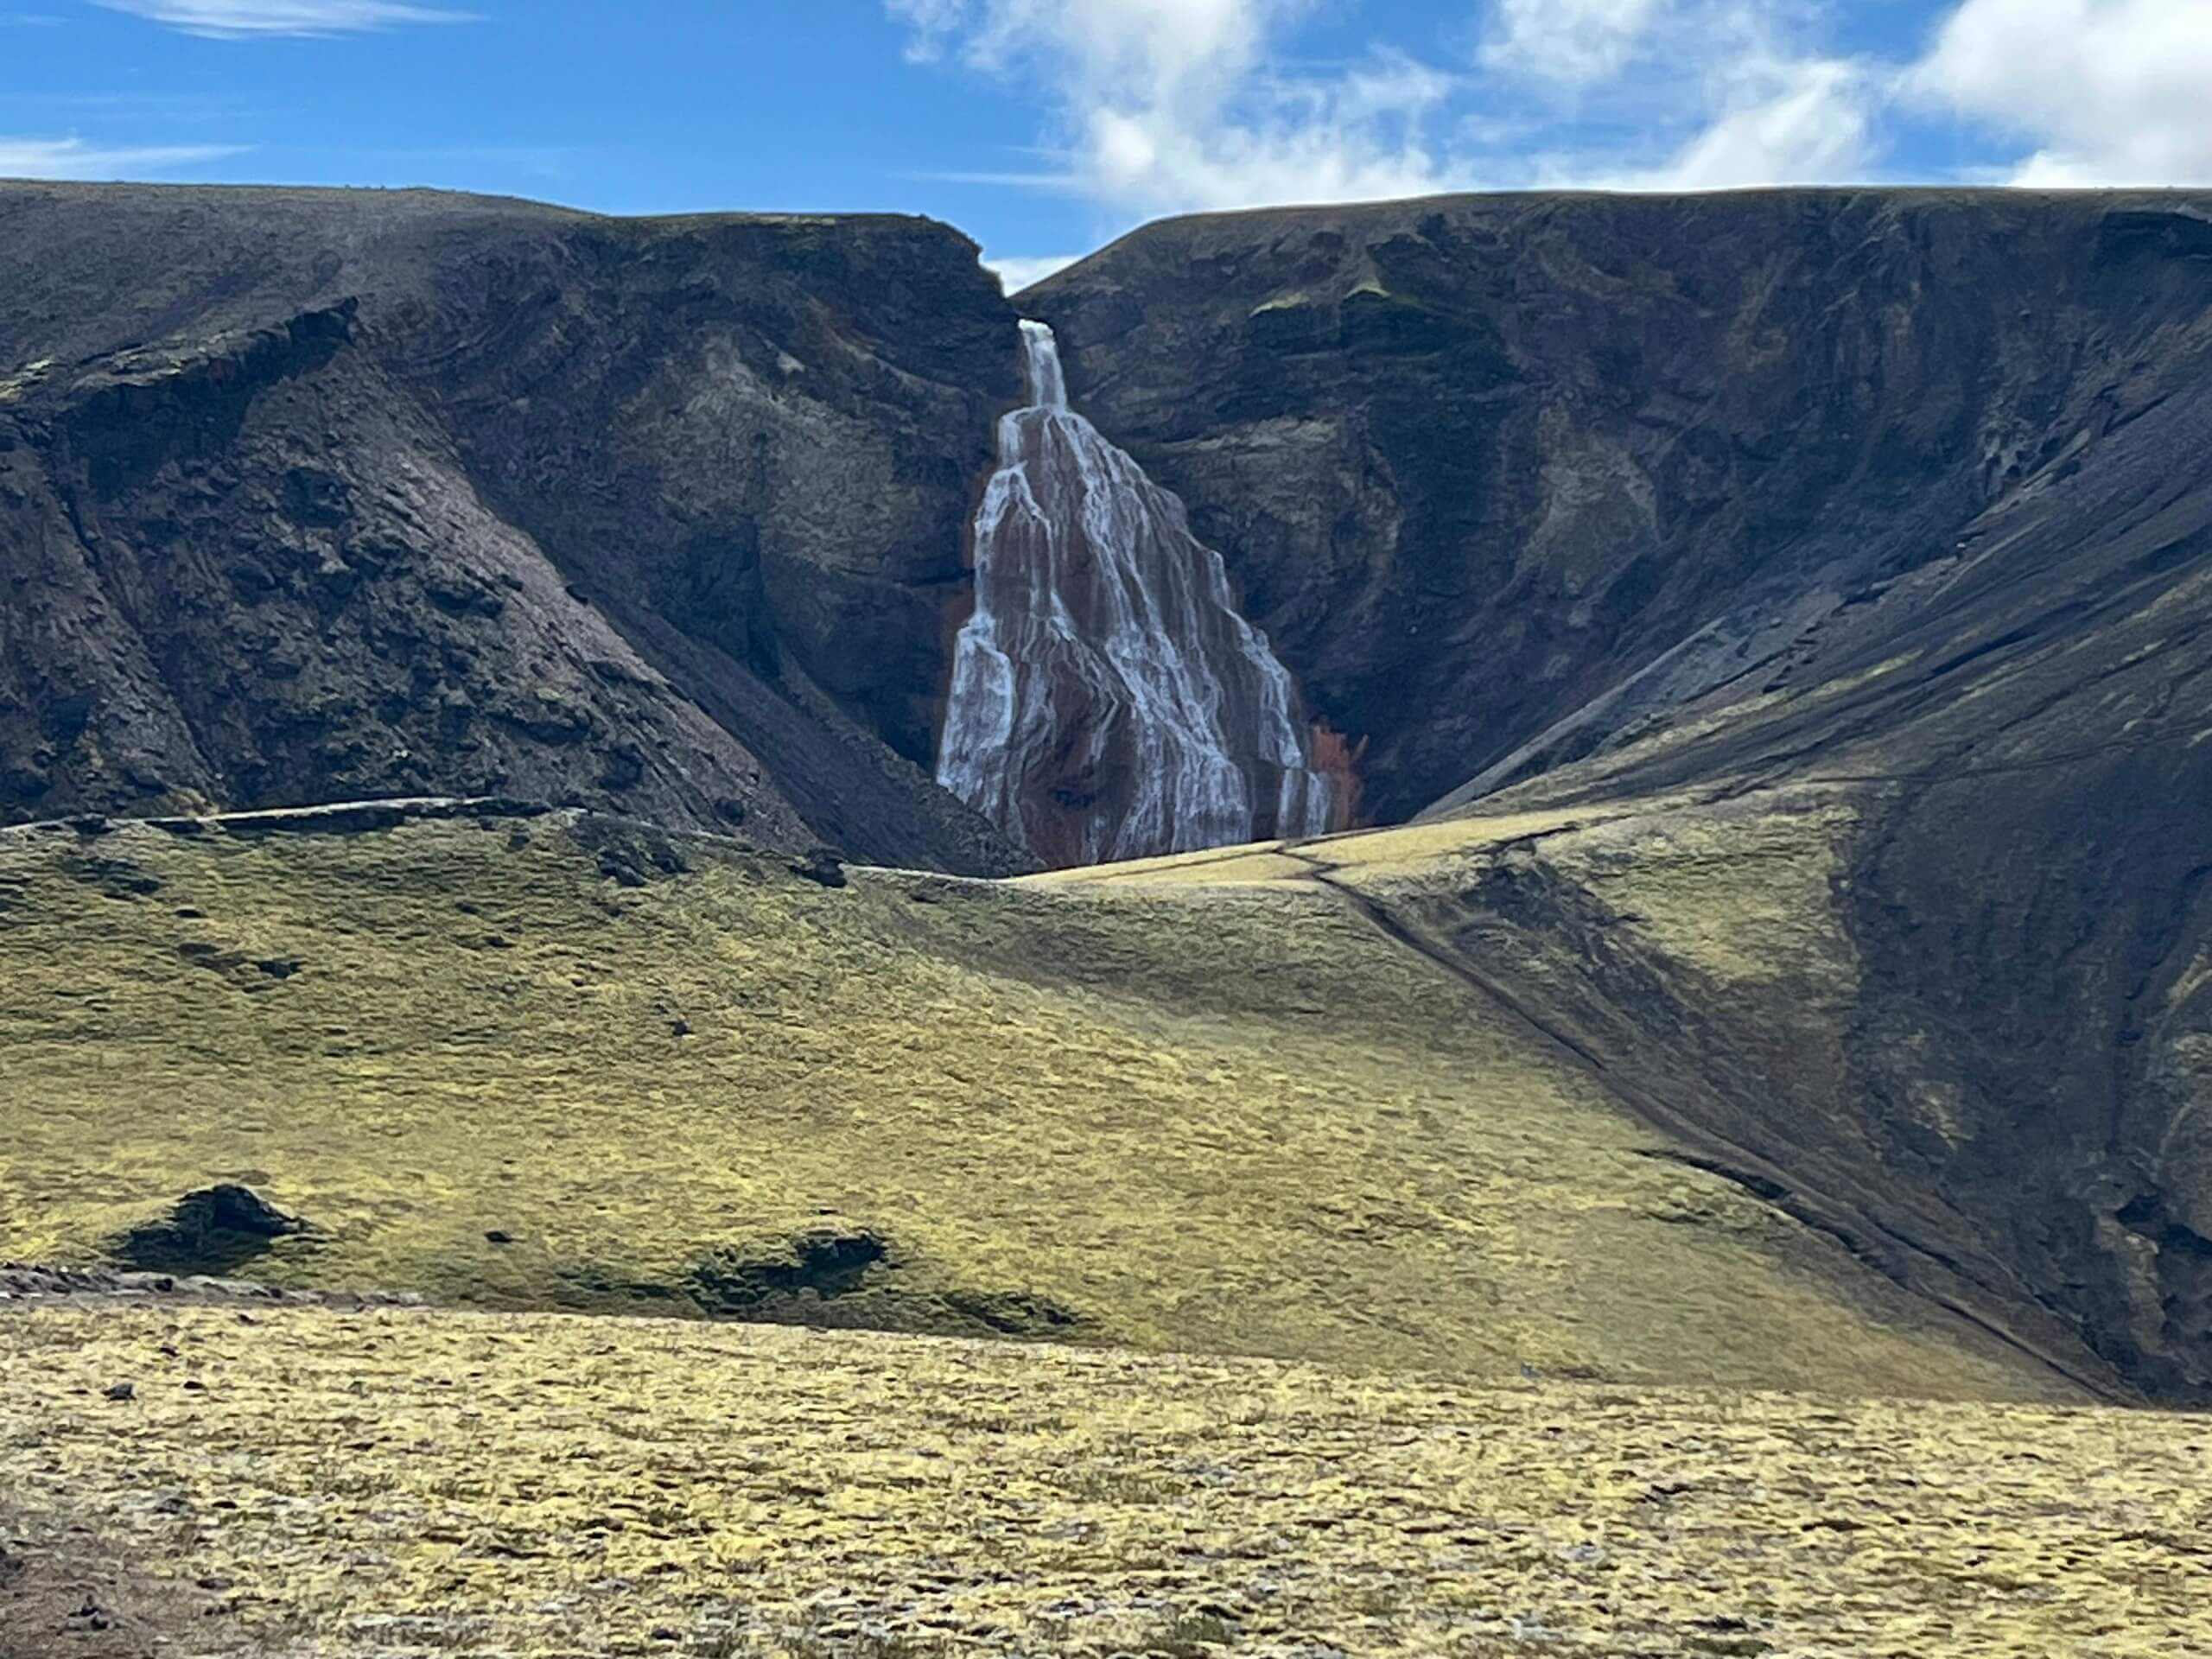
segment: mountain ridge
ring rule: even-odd
[[[988,461],[988,423],[1017,387],[1012,317],[968,239],[929,220],[783,215],[618,219],[440,194],[15,186],[0,189],[11,277],[0,319],[0,441],[7,444],[11,561],[45,571],[36,595],[18,586],[4,615],[14,683],[0,725],[9,816],[174,804],[270,805],[362,794],[513,791],[582,798],[788,843],[819,841],[955,868],[1018,868],[1027,861],[925,775],[972,475]]]

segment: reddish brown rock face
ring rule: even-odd
[[[1043,324],[1023,322],[1032,401],[1001,422],[999,464],[975,524],[976,608],[959,637],[938,779],[1050,863],[1068,864],[1141,856],[1329,828],[1334,788],[1312,764],[1309,735],[1293,683],[1265,639],[1236,610],[1220,556],[1191,536],[1182,505],[1068,406],[1054,340]]]

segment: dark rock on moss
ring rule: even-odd
[[[270,992],[296,975],[302,965],[296,960],[286,958],[255,959],[250,953],[204,940],[188,940],[177,946],[179,957],[193,967],[223,976],[241,991],[251,996]]]
[[[596,857],[601,875],[626,888],[640,888],[656,880],[685,874],[692,866],[675,838],[653,825],[588,814],[572,820],[569,832],[577,843]]]
[[[130,900],[150,896],[162,890],[163,881],[126,860],[89,855],[66,855],[60,861],[62,868],[73,877],[112,899]]]
[[[188,1194],[164,1217],[131,1228],[116,1242],[112,1252],[122,1263],[145,1272],[211,1275],[227,1273],[265,1253],[279,1239],[307,1234],[313,1230],[307,1219],[282,1210],[248,1186],[225,1183]]]
[[[833,889],[842,888],[849,885],[841,855],[830,849],[817,848],[803,859],[791,863],[788,868],[792,874],[817,885]]]
[[[784,1250],[771,1257],[752,1258],[728,1250],[711,1253],[695,1266],[690,1275],[691,1290],[703,1307],[746,1316],[762,1317],[804,1299],[826,1301],[859,1292],[870,1272],[890,1255],[890,1245],[881,1236],[869,1230],[826,1227],[793,1236]]]

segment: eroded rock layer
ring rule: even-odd
[[[823,841],[860,857],[978,873],[1018,867],[1018,854],[928,777],[972,489],[990,467],[992,420],[1018,393],[1011,313],[965,237],[920,219],[730,215],[629,221],[442,193],[11,185],[0,200],[0,821],[442,794],[563,798],[797,849]]]

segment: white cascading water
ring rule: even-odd
[[[1329,829],[1333,786],[1313,766],[1294,687],[1265,638],[1236,612],[1221,556],[1191,536],[1184,506],[1069,406],[1055,338],[1043,323],[1022,321],[1030,403],[1001,419],[998,464],[974,524],[976,609],[959,633],[938,771],[938,781],[1052,864],[1090,863]]]

